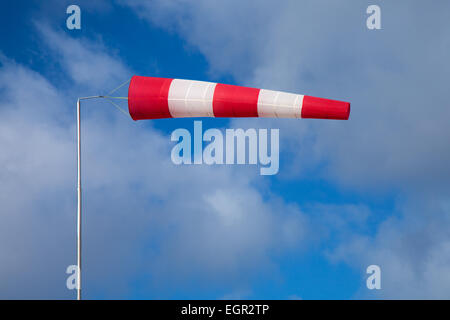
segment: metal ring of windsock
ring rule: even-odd
[[[152,77],[132,76],[128,91],[128,102],[129,112],[133,120],[190,117],[259,117],[282,118],[304,118],[327,119],[348,120],[350,111],[350,103],[341,101],[313,97],[305,95],[216,83],[200,81]]]

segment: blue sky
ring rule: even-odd
[[[204,128],[280,128],[280,170],[276,176],[261,176],[254,166],[174,166],[170,160],[171,132],[180,127],[192,131],[194,118],[132,122],[102,100],[83,104],[85,245],[84,289],[86,298],[187,299],[249,298],[254,299],[450,298],[450,235],[448,121],[450,110],[447,95],[449,66],[449,2],[398,1],[394,3],[362,1],[245,1],[134,1],[78,1],[82,14],[81,31],[65,28],[67,1],[18,1],[1,4],[0,87],[0,191],[2,223],[0,230],[0,298],[73,298],[75,293],[65,288],[65,267],[75,263],[76,164],[75,133],[75,98],[108,92],[133,74],[230,83],[350,101],[353,107],[349,121],[246,119],[202,119]],[[375,263],[382,269],[382,290],[372,292],[366,288],[366,268]],[[366,7],[378,3],[382,11],[382,31],[366,29]]]

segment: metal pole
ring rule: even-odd
[[[77,287],[77,300],[81,300],[82,296],[81,295],[82,264],[81,266],[82,260],[82,201],[81,176],[81,125],[80,108],[80,104],[81,100],[99,98],[104,98],[104,96],[92,96],[86,97],[78,98],[77,103]]]
[[[81,300],[81,221],[82,215],[81,217],[82,204],[81,195],[82,197],[81,190],[81,146],[80,107],[80,98],[77,101],[77,288],[77,300]]]
[[[113,97],[102,95],[97,96],[91,96],[78,98],[77,103],[77,287],[77,300],[81,300],[81,272],[82,268],[81,263],[82,250],[81,252],[82,244],[82,202],[81,179],[81,125],[80,108],[80,104],[81,100],[94,99],[98,98],[123,99],[128,99],[125,97]],[[121,108],[115,105],[118,108],[123,112],[124,112]]]

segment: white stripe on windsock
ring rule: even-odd
[[[200,81],[176,79],[173,79],[170,85],[168,96],[168,100],[169,112],[173,118],[184,117],[214,117],[213,108],[213,99],[216,83]]]
[[[259,118],[260,117],[281,118],[301,118],[301,114],[304,95],[300,95],[277,91],[262,89],[259,92],[257,108]]]

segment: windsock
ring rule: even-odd
[[[276,91],[200,81],[151,77],[133,76],[130,82],[128,93],[128,102],[129,112],[133,120],[188,117],[259,117],[282,118],[307,118],[348,120],[350,111],[350,103],[339,101]]]

